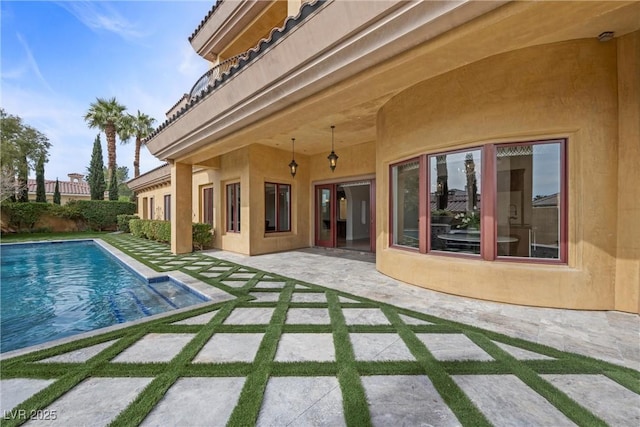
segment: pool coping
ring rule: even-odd
[[[159,273],[101,239],[84,239],[54,240],[43,242],[33,241],[14,243],[9,243],[5,245],[15,245],[45,243],[77,242],[92,241],[113,256],[125,267],[148,282],[160,279],[167,278],[185,287],[193,293],[205,296],[210,300],[179,309],[175,309],[134,320],[50,341],[23,348],[0,353],[0,361],[20,356],[37,351],[48,349],[56,346],[122,329],[204,307],[222,302],[233,300],[237,297],[222,290],[207,284],[183,272],[176,270],[170,270]]]

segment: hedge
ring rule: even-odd
[[[126,233],[130,233],[130,229],[129,224],[130,220],[136,219],[140,219],[137,215],[121,214],[122,215],[117,215],[117,222],[118,230]]]
[[[129,227],[131,234],[137,237],[168,243],[171,241],[171,225],[170,221],[153,220],[133,219],[129,221]],[[192,223],[192,239],[194,248],[201,250],[207,247],[211,244],[213,238],[212,225],[203,223]]]
[[[47,203],[26,202],[20,203],[3,202],[0,206],[3,214],[7,219],[8,226],[18,231],[33,231],[34,226],[43,215],[51,215],[63,218],[83,221],[90,229],[97,230],[111,229],[115,230],[117,226],[117,216],[123,214],[132,215],[135,211],[136,207],[135,203],[127,202],[95,200],[83,200],[81,201],[70,201],[64,206]]]
[[[78,200],[67,203],[67,206],[74,207],[77,209],[81,217],[85,219],[89,228],[93,230],[115,229],[117,226],[117,215],[134,215],[137,206],[131,202],[126,202],[106,200]]]
[[[50,216],[73,220],[83,220],[76,208],[47,203],[31,202],[3,202],[0,206],[2,213],[2,217],[6,219],[8,227],[16,231],[22,231],[33,232],[35,224],[42,218],[46,216]]]

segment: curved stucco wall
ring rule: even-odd
[[[418,155],[495,142],[524,141],[557,137],[567,138],[568,174],[568,265],[556,265],[476,260],[410,252],[389,246],[389,185],[378,185],[377,195],[381,213],[378,217],[377,266],[380,271],[392,277],[430,289],[477,298],[528,305],[589,309],[614,309],[617,196],[617,149],[618,127],[616,42],[601,43],[594,40],[580,40],[528,48],[495,56],[420,83],[392,98],[378,113],[377,175],[382,182],[389,183],[389,164]]]

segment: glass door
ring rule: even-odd
[[[335,243],[334,222],[335,224],[335,213],[333,208],[335,197],[334,193],[335,189],[335,185],[318,185],[316,188],[316,222],[315,226],[316,234],[316,246],[334,247]]]

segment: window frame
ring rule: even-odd
[[[214,191],[213,186],[210,184],[201,187],[200,195],[201,199],[201,218],[201,222],[209,224],[213,227],[214,219],[214,209],[213,205],[214,201]],[[210,206],[207,202],[208,198],[206,195],[207,192],[210,192]],[[210,221],[208,221],[208,212],[210,215]]]
[[[489,143],[457,149],[446,150],[424,154],[401,161],[389,164],[389,216],[389,248],[437,256],[461,258],[486,261],[514,262],[532,264],[553,264],[568,265],[568,259],[568,172],[567,154],[568,137],[559,137],[536,140],[528,140],[499,143]],[[496,215],[498,199],[497,164],[496,158],[498,148],[513,146],[533,146],[545,144],[559,144],[560,156],[560,167],[559,174],[560,186],[558,199],[559,207],[559,237],[558,258],[546,258],[503,256],[498,256],[498,220]],[[441,155],[472,151],[480,150],[481,156],[480,181],[480,209],[481,215],[480,236],[480,253],[476,254],[431,250],[431,204],[430,199],[431,179],[429,171],[431,158]],[[419,160],[419,248],[394,244],[394,200],[395,194],[393,168],[415,161]]]
[[[241,233],[240,220],[241,196],[241,189],[240,182],[226,184],[226,201],[227,205],[226,214],[226,231],[232,233]],[[229,214],[230,208],[232,212],[231,219]],[[231,198],[230,195],[230,189],[231,191]]]
[[[166,221],[170,221],[171,219],[171,194],[166,194],[163,201],[164,205],[164,220]]]
[[[292,184],[287,184],[279,183],[275,182],[265,181],[264,186],[265,194],[264,192],[265,200],[264,206],[265,222],[265,234],[279,233],[286,232],[291,232],[292,228]],[[266,226],[267,210],[267,204],[266,202],[267,198],[266,191],[267,185],[275,185],[275,216],[276,224],[274,230],[267,230]],[[288,229],[281,229],[280,220],[280,207],[278,201],[278,197],[280,193],[280,187],[288,187],[289,200],[287,208],[288,222]]]
[[[420,252],[424,254],[423,241],[420,237],[426,232],[426,225],[425,221],[426,215],[425,203],[423,193],[425,189],[426,182],[424,178],[424,167],[425,155],[410,158],[389,165],[389,191],[390,195],[389,200],[389,247],[412,252]],[[419,182],[418,187],[418,231],[419,247],[413,247],[394,243],[394,232],[395,228],[394,221],[394,198],[395,194],[394,189],[394,178],[393,169],[406,164],[412,163],[418,161]]]

